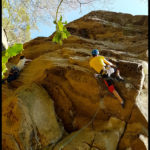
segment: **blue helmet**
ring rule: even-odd
[[[94,56],[99,55],[99,50],[98,49],[94,49],[93,51],[92,49],[92,55]]]

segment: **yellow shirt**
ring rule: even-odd
[[[90,63],[90,67],[92,67],[93,69],[96,70],[97,72],[100,73],[100,72],[103,69],[104,66],[106,66],[107,62],[105,61],[105,57],[104,56],[101,56],[99,55],[92,58],[89,63]],[[105,63],[106,63],[106,64]]]

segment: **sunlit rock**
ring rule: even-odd
[[[59,145],[71,137],[79,131],[91,121],[92,117],[97,113],[89,128],[85,128],[83,132],[64,147],[69,150],[81,147],[88,150],[95,136],[95,138],[92,150],[96,149],[115,150],[132,150],[137,149],[146,150],[146,146],[143,141],[138,136],[143,135],[147,137],[147,130],[148,126],[147,121],[148,112],[147,114],[148,101],[147,97],[148,73],[148,58],[147,54],[148,44],[148,36],[147,16],[133,16],[129,14],[118,13],[103,11],[94,11],[77,20],[70,23],[66,26],[72,35],[63,42],[65,43],[61,46],[52,42],[52,38],[54,34],[49,37],[39,37],[24,44],[24,50],[22,54],[18,55],[9,61],[10,64],[17,64],[20,55],[24,55],[33,61],[27,64],[17,80],[11,82],[9,85],[5,84],[2,87],[4,92],[2,92],[3,100],[3,131],[14,136],[21,147],[33,145],[34,148],[41,147],[41,149],[45,147],[58,149]],[[119,102],[108,90],[102,79],[95,79],[94,72],[89,66],[89,61],[91,54],[91,50],[96,48],[100,50],[100,55],[104,56],[113,63],[120,69],[121,76],[125,78],[125,82],[120,82],[114,81],[115,88],[125,101],[125,108],[122,108]],[[21,141],[23,135],[25,141]],[[63,133],[63,128],[67,131]],[[54,124],[51,122],[53,117]],[[104,132],[106,127],[108,131]],[[31,137],[34,137],[34,143]],[[110,141],[108,145],[106,141]],[[82,142],[83,139],[86,143]],[[20,139],[20,133],[22,133]],[[8,91],[9,95],[6,94]]]

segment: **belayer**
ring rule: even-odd
[[[123,100],[115,89],[113,83],[113,79],[115,79],[119,81],[124,81],[124,79],[120,76],[120,72],[116,67],[116,66],[107,60],[106,60],[104,56],[99,55],[99,51],[98,49],[94,49],[93,51],[92,49],[92,56],[93,56],[90,60],[89,65],[90,63],[90,67],[92,67],[97,73],[98,71],[98,75],[103,78],[105,83],[108,88],[109,91],[114,94],[114,96],[118,99],[124,109],[124,100]]]
[[[8,77],[2,80],[2,83],[6,82],[5,81],[6,79],[8,83],[9,83],[14,80],[18,78],[20,73],[20,70],[21,72],[24,67],[27,61],[28,62],[33,60],[29,59],[26,59],[25,56],[20,56],[20,59],[17,65],[12,67],[10,70]]]

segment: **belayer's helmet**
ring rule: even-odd
[[[92,55],[95,56],[99,55],[99,50],[98,49],[94,49],[93,51],[92,49]]]

